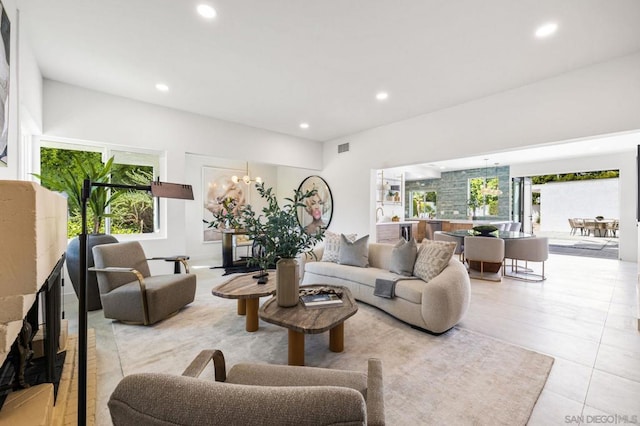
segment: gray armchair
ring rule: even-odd
[[[318,368],[262,364],[235,364],[227,374],[223,353],[218,350],[206,350],[201,352],[180,376],[149,373],[135,374],[124,377],[112,394],[108,403],[113,425],[202,425],[206,424],[241,425],[384,425],[382,367],[380,359],[368,359],[368,373]],[[197,378],[213,360],[215,381]]]
[[[97,246],[93,247],[93,251],[95,267],[89,269],[96,272],[99,290],[105,317],[130,323],[153,324],[171,315],[194,300],[196,288],[196,276],[188,273],[185,257],[176,256],[168,258],[153,258],[153,260],[174,261],[178,267],[179,262],[185,264],[185,274],[171,274],[151,276],[146,256],[139,242],[125,242]]]

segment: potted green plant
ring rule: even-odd
[[[80,174],[76,174],[71,168],[63,170],[56,178],[35,174],[44,186],[52,190],[62,192],[67,195],[70,216],[79,215],[81,210],[82,198],[82,188],[83,180],[87,178],[94,182],[108,182],[113,165],[114,158],[112,157],[104,164],[96,165],[90,162],[84,162],[76,155],[72,155],[73,160],[76,166],[76,170],[80,170]],[[119,242],[116,238],[108,234],[100,233],[104,218],[112,216],[108,213],[108,206],[120,196],[121,192],[111,193],[105,187],[94,187],[87,202],[87,206],[91,223],[91,227],[87,242],[87,267],[94,266],[92,247],[98,245]],[[79,266],[79,238],[76,237],[69,242],[66,253],[67,268],[76,294],[78,294],[79,279],[80,275]],[[97,281],[95,273],[87,273],[87,310],[95,310],[102,308]]]
[[[325,230],[321,227],[317,229],[315,233],[307,233],[298,221],[298,208],[305,208],[304,201],[318,193],[315,189],[304,192],[300,190],[294,190],[293,198],[285,198],[286,203],[280,206],[272,188],[265,189],[264,183],[256,184],[256,188],[261,197],[267,201],[267,205],[263,208],[260,214],[249,205],[242,209],[242,224],[249,237],[259,242],[262,247],[263,255],[253,261],[258,262],[263,269],[275,262],[277,271],[276,294],[279,306],[294,306],[298,303],[299,283],[298,265],[296,257],[303,253],[307,254],[311,253],[316,244],[323,239]]]

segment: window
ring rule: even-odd
[[[481,216],[498,216],[498,197],[500,194],[498,183],[498,178],[494,176],[486,178],[481,177],[475,178],[470,178],[468,181],[468,202],[469,214],[474,217]]]
[[[110,174],[110,182],[131,185],[147,185],[159,174],[160,154],[147,152],[118,150],[105,147],[42,141],[40,151],[40,175],[43,186],[59,191],[62,189],[59,183],[67,171],[82,180],[83,173],[78,161],[85,167],[103,167],[107,160],[113,156],[113,163]],[[158,210],[157,201],[148,193],[141,191],[121,189],[109,189],[109,194],[113,200],[108,207],[108,215],[100,227],[100,232],[119,235],[128,234],[150,234],[159,231]],[[69,208],[68,237],[74,237],[81,233],[81,213],[78,205],[70,200]],[[88,209],[88,224],[92,224],[91,210]]]

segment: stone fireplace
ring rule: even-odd
[[[34,352],[41,352],[45,358],[44,374],[47,379],[53,377],[58,348],[60,334],[65,334],[61,327],[60,293],[61,273],[67,241],[67,203],[65,198],[32,182],[0,180],[0,234],[2,243],[0,247],[0,365],[4,365],[7,359],[15,360],[16,339],[30,333],[30,339],[36,338],[33,345]],[[42,335],[42,341],[38,339],[37,334]]]

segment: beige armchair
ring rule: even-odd
[[[320,368],[261,364],[235,364],[227,374],[223,353],[218,350],[206,350],[201,352],[180,376],[156,373],[135,374],[124,377],[112,393],[108,405],[114,426],[123,425],[201,425],[206,424],[241,425],[383,425],[385,421],[381,361],[377,359],[368,359],[368,373]],[[213,362],[215,381],[198,378],[212,360]]]
[[[88,269],[96,272],[99,290],[105,317],[130,323],[153,324],[170,316],[194,300],[196,288],[196,276],[187,272],[186,257],[177,256],[166,258],[157,258],[147,259],[139,242],[125,242],[97,246],[93,247],[93,251],[95,267]],[[147,260],[162,260],[175,262],[176,266],[175,270],[179,272],[179,263],[185,264],[185,274],[168,274],[151,276]]]

